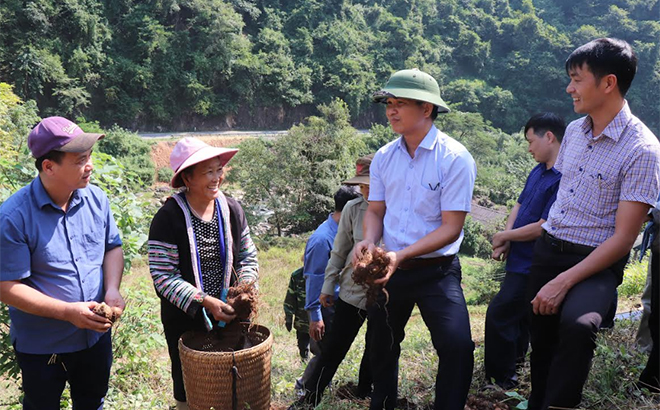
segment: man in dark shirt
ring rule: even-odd
[[[506,275],[499,292],[490,303],[486,316],[485,335],[485,371],[487,381],[491,381],[505,389],[510,389],[518,384],[516,376],[516,360],[524,359],[529,341],[527,315],[528,311],[525,295],[532,258],[534,240],[542,234],[541,226],[547,218],[549,210],[555,200],[561,176],[560,172],[553,167],[559,151],[560,145],[566,126],[563,119],[552,113],[540,113],[531,117],[525,126],[524,133],[529,146],[529,151],[539,164],[529,174],[524,188],[510,214],[504,231],[496,233],[493,238],[493,260],[506,260]]]

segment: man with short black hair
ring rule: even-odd
[[[550,210],[542,237],[536,241],[528,291],[533,311],[530,327],[532,348],[531,359],[532,392],[529,401],[529,410],[545,410],[551,408],[575,408],[580,404],[584,384],[588,376],[598,330],[611,305],[617,287],[621,282],[630,251],[650,207],[654,205],[660,191],[660,144],[655,136],[630,110],[624,97],[635,75],[637,64],[637,57],[628,43],[619,39],[601,38],[579,47],[568,57],[565,67],[570,80],[565,92],[571,95],[575,112],[588,115],[568,125],[555,166],[562,174],[556,201]]]
[[[516,373],[516,364],[524,359],[529,342],[528,329],[528,305],[525,297],[533,251],[534,242],[542,233],[541,225],[546,221],[550,208],[554,202],[561,177],[561,173],[555,169],[554,165],[566,127],[564,120],[553,112],[538,113],[530,118],[524,128],[524,134],[531,154],[539,164],[530,172],[523,189],[507,220],[506,229],[495,234],[492,241],[493,249],[492,258],[496,260],[506,260],[506,274],[500,290],[490,303],[486,315],[484,361],[486,380],[491,381],[507,391],[518,384]]]
[[[461,268],[457,254],[463,238],[463,227],[466,215],[470,211],[476,168],[473,158],[463,145],[437,129],[433,123],[433,113],[450,111],[440,95],[440,88],[433,76],[418,70],[403,70],[392,74],[385,87],[374,95],[374,102],[386,103],[386,115],[393,130],[402,136],[378,150],[370,167],[370,185],[369,204],[364,217],[364,240],[355,245],[353,263],[366,250],[372,251],[382,236],[385,249],[391,261],[384,278],[377,280],[387,290],[389,297],[381,292],[375,304],[368,309],[368,320],[372,323],[371,350],[373,389],[370,409],[375,410],[396,408],[400,346],[405,336],[404,329],[414,307],[418,306],[440,360],[435,385],[435,410],[463,410],[472,378],[474,344],[472,340],[468,313],[461,285]]]
[[[99,409],[103,407],[112,363],[111,324],[110,320],[91,311],[101,302],[123,310],[125,303],[119,291],[124,264],[121,240],[106,196],[98,187],[89,184],[93,167],[91,159],[92,147],[103,135],[85,133],[73,122],[61,117],[49,117],[40,122],[28,136],[28,145],[34,157],[39,174],[31,183],[11,196],[0,208],[0,301],[9,305],[12,341],[21,371],[24,395],[23,409],[55,410],[60,408],[60,399],[66,382],[70,384],[72,404],[77,409]]]

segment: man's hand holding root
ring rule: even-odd
[[[385,254],[389,259],[390,261],[386,269],[385,274],[382,278],[374,280],[374,284],[378,285],[385,286],[393,274],[397,269],[400,262],[399,256],[397,252],[388,252]]]

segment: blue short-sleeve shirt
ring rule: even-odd
[[[403,137],[398,138],[378,150],[370,166],[370,201],[385,201],[386,210],[383,222],[383,241],[387,250],[398,251],[416,242],[442,225],[442,211],[458,211],[469,212],[471,208],[471,201],[476,174],[476,166],[472,157],[462,144],[432,126],[416,150],[414,158],[409,155]],[[463,230],[456,241],[421,257],[425,258],[458,254],[463,237]]]
[[[48,296],[68,302],[93,301],[101,302],[104,297],[103,270],[102,265],[106,252],[122,244],[106,194],[94,185],[74,191],[66,213],[53,202],[45,190],[39,176],[27,186],[18,191],[0,206],[0,281],[18,280]],[[32,315],[10,306],[11,332],[12,341],[19,352],[34,354],[68,353],[85,349],[95,344],[102,334],[95,331],[79,329],[69,322]]]
[[[520,206],[516,219],[514,222],[513,229],[525,226],[531,223],[535,223],[542,219],[547,220],[549,211],[555,201],[561,177],[561,173],[554,168],[547,169],[546,165],[542,163],[536,166],[530,173],[528,177],[524,188],[518,199]],[[506,270],[510,272],[529,274],[532,261],[534,241],[516,242],[512,241],[506,265]]]

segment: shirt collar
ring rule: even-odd
[[[33,182],[33,192],[39,208],[43,208],[47,205],[50,205],[56,209],[61,210],[61,207],[57,206],[53,201],[45,189],[41,180],[40,176],[37,176]],[[78,205],[88,194],[87,189],[78,189],[73,192],[68,209],[70,209]]]
[[[338,223],[332,218],[333,213],[330,213],[327,219],[328,222],[330,227],[335,230],[338,229]]]
[[[432,150],[437,142],[438,137],[442,138],[442,134],[438,130],[434,124],[433,124],[420,144],[419,143],[418,149],[421,148],[428,150]],[[398,148],[404,150],[402,151],[407,151],[405,144],[405,140],[402,135],[399,140]]]
[[[541,166],[544,173],[547,172],[551,172],[555,174],[559,174],[560,173],[554,166],[549,169],[547,169],[547,167],[545,163],[539,163],[539,166]]]
[[[624,105],[620,111],[604,129],[602,135],[611,139],[616,142],[618,141],[626,127],[632,118],[632,115],[627,100],[624,100]],[[592,129],[593,124],[591,116],[586,116],[581,124],[581,128],[586,137]]]

